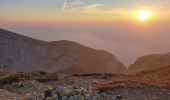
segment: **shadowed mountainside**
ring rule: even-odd
[[[61,70],[65,70],[69,68],[70,72],[68,73],[72,73],[72,68],[74,69],[75,65],[77,68],[78,66],[79,72],[86,73],[108,73],[106,72],[113,73],[111,72],[118,73],[122,73],[126,71],[126,69],[123,64],[119,61],[117,60],[115,56],[105,51],[101,50],[96,50],[79,44],[71,41],[62,40],[62,41],[47,42],[31,38],[14,33],[3,29],[0,29],[0,64],[12,67],[11,70],[20,71],[44,71],[53,72]]]
[[[156,54],[148,55],[138,58],[135,62],[135,63],[130,66],[128,70],[130,74],[134,74],[142,72],[149,71],[164,67],[169,66],[170,66],[170,53],[165,53],[167,54]]]

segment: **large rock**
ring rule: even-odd
[[[167,54],[156,54],[148,55],[138,58],[136,62],[129,67],[129,69],[128,69],[130,74],[134,74],[142,72],[145,72],[153,70],[164,67],[170,66],[170,53],[165,53]]]
[[[123,73],[126,69],[121,62],[117,60],[115,56],[105,51],[101,50],[97,50],[87,47],[84,46],[74,42],[68,41],[62,40],[64,41],[48,42],[38,40],[24,36],[8,31],[1,29],[0,30],[0,63],[7,66],[12,66],[13,69],[17,71],[44,71],[53,72],[66,69],[69,68],[75,67],[77,68],[79,72],[77,73],[96,73],[100,72],[105,73],[109,72],[109,73],[113,72],[114,73]],[[71,73],[71,70],[68,72]]]

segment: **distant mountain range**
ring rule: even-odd
[[[79,44],[75,42],[63,40],[62,41],[58,41],[48,42],[35,39],[21,35],[2,29],[0,29],[0,64],[4,66],[10,66],[10,70],[19,71],[42,71],[53,72],[63,70],[61,71],[66,70],[70,73],[81,73],[85,74],[92,73],[123,73],[127,70],[121,62],[117,60],[115,56],[105,51],[101,50],[96,50]]]

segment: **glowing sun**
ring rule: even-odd
[[[151,12],[144,10],[139,10],[137,13],[137,18],[141,20],[148,20],[151,16]]]

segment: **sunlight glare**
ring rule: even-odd
[[[144,10],[139,10],[137,13],[137,17],[141,20],[146,20],[150,18],[151,16],[151,12]]]

